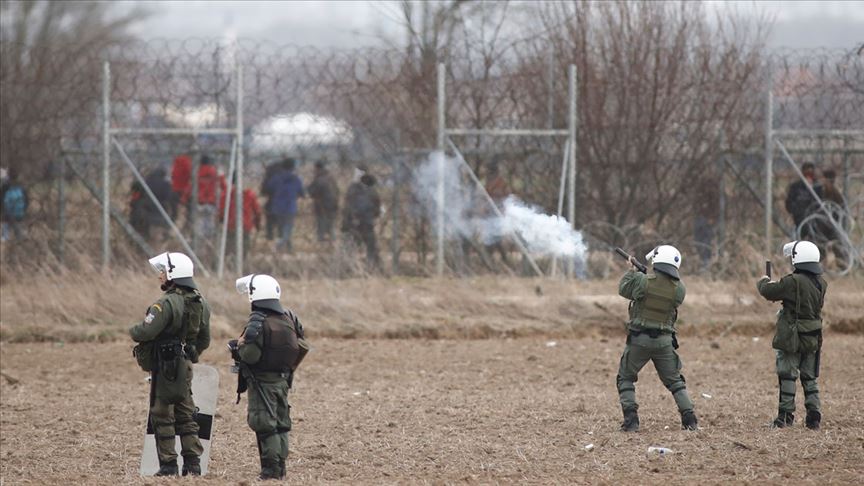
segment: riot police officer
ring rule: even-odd
[[[804,423],[808,429],[819,430],[821,423],[821,406],[817,381],[818,376],[822,343],[822,326],[821,313],[828,284],[822,277],[823,269],[819,262],[821,256],[818,247],[810,241],[792,241],[783,246],[784,255],[790,258],[795,271],[774,282],[764,275],[757,283],[757,289],[764,298],[771,301],[782,301],[782,308],[778,314],[775,335],[772,342],[776,357],[776,370],[779,381],[779,397],[778,414],[772,425],[777,428],[789,427],[794,423],[796,380],[800,378],[805,397],[806,418]]]
[[[152,427],[155,433],[156,446],[160,467],[156,476],[173,476],[178,474],[177,455],[175,448],[175,435],[179,435],[183,460],[182,475],[201,475],[200,458],[203,451],[198,435],[199,427],[194,418],[196,409],[192,396],[192,364],[197,362],[200,355],[210,344],[210,310],[193,279],[193,263],[184,253],[166,252],[148,260],[159,275],[163,295],[149,307],[142,322],[129,330],[132,338],[137,344],[134,353],[142,369],[151,372],[152,387],[148,429]]]
[[[635,385],[639,372],[648,361],[652,361],[662,382],[672,394],[681,415],[682,429],[695,430],[697,426],[697,419],[693,409],[693,404],[687,392],[684,377],[680,372],[682,363],[677,351],[676,324],[678,307],[684,302],[685,288],[678,275],[682,256],[674,246],[660,245],[647,254],[646,259],[653,264],[653,275],[643,274],[636,270],[635,265],[623,276],[619,284],[619,294],[631,301],[629,309],[628,334],[625,349],[621,358],[617,379],[617,387],[624,417],[620,430],[633,433],[639,429],[638,406],[635,395]]]
[[[281,290],[277,281],[269,275],[253,274],[237,279],[236,284],[238,292],[247,294],[251,304],[251,315],[239,340],[228,343],[240,371],[237,396],[248,388],[248,425],[256,434],[261,466],[260,479],[281,479],[285,477],[286,461],[289,449],[288,433],[291,429],[290,408],[287,395],[293,381],[293,374],[305,354],[302,349],[304,333],[302,325],[294,313],[282,307],[280,300]]]

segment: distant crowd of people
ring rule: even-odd
[[[290,157],[267,165],[258,193],[249,187],[243,190],[243,224],[244,250],[250,247],[252,233],[263,228],[267,241],[276,240],[275,249],[280,252],[294,253],[293,239],[299,199],[307,196],[312,200],[317,242],[331,244],[337,243],[336,222],[339,217],[341,192],[336,179],[323,160],[315,162],[312,182],[307,187],[296,171],[298,162]],[[227,184],[207,155],[201,156],[198,174],[197,201],[198,210],[193,216],[190,204],[194,200],[192,182],[193,164],[190,156],[182,155],[175,158],[169,179],[165,169],[156,168],[146,176],[145,182],[170,217],[175,220],[184,211],[186,226],[190,224],[198,241],[213,243],[225,211]],[[367,263],[374,269],[380,266],[380,258],[375,229],[376,222],[382,211],[380,198],[376,186],[377,180],[364,165],[356,167],[353,180],[346,191],[342,206],[340,228],[343,240],[359,248],[365,247]],[[143,236],[149,240],[163,240],[168,227],[166,220],[142,186],[135,181],[131,189],[129,208],[130,224]],[[236,191],[234,179],[228,203],[228,224],[232,229],[236,223],[234,204]],[[259,204],[259,197],[263,199],[263,205]]]

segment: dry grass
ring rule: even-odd
[[[798,422],[793,429],[779,431],[766,428],[776,408],[776,379],[769,342],[741,336],[722,340],[688,337],[680,350],[702,429],[694,433],[681,432],[673,401],[649,366],[637,382],[643,431],[629,436],[616,431],[620,418],[614,380],[622,339],[588,338],[559,340],[552,348],[539,338],[472,340],[367,340],[317,339],[291,394],[294,424],[288,468],[292,483],[553,483],[602,484],[755,482],[760,483],[857,483],[863,475],[864,416],[858,403],[864,391],[860,355],[864,337],[834,335],[826,340],[821,384],[825,418],[823,432],[809,432]],[[20,383],[0,382],[0,477],[4,484],[175,484],[173,480],[140,479],[137,475],[146,410],[148,387],[130,355],[130,343],[83,344],[17,343],[0,343],[3,369]],[[234,406],[234,376],[226,372],[230,361],[219,345],[202,358],[219,369],[222,379],[210,477],[196,480],[184,479],[183,484],[242,484],[254,478],[258,466],[253,434],[245,424],[245,401]],[[671,447],[677,454],[656,460],[646,457],[647,446]]]
[[[644,431],[632,436],[619,433],[615,375],[622,344],[626,301],[617,296],[615,280],[576,282],[507,278],[445,279],[374,279],[282,281],[286,303],[300,313],[315,347],[300,373],[292,399],[294,423],[290,469],[293,482],[383,483],[452,482],[584,483],[805,482],[853,483],[861,478],[864,416],[857,404],[864,392],[861,362],[864,282],[860,279],[832,280],[825,311],[828,328],[821,380],[826,419],[824,432],[810,433],[801,427],[779,432],[764,427],[774,412],[777,391],[769,338],[775,306],[759,299],[751,282],[688,281],[689,294],[682,310],[682,359],[703,429],[695,433],[681,433],[671,397],[648,368],[637,385]],[[34,275],[23,285],[3,274],[0,304],[0,481],[4,484],[73,484],[160,483],[137,476],[148,388],[132,357],[125,331],[160,293],[154,276],[143,272],[118,272],[105,281],[96,272]],[[211,476],[184,483],[228,484],[251,480],[257,471],[256,448],[245,422],[245,407],[233,405],[234,376],[226,372],[230,361],[221,343],[241,330],[249,304],[234,291],[230,281],[199,280],[213,307],[214,343],[202,360],[219,368],[222,379]],[[679,453],[661,460],[644,456],[649,445],[666,445]]]
[[[622,334],[627,302],[617,295],[617,280],[574,282],[545,279],[482,277],[466,279],[399,278],[336,279],[283,279],[283,302],[298,312],[313,337],[372,338],[472,338],[542,336],[559,338]],[[107,341],[126,338],[126,329],[143,317],[146,308],[160,295],[157,278],[148,272],[119,271],[106,278],[95,272],[37,274],[24,281],[4,276],[0,294],[0,341]],[[716,281],[688,279],[688,295],[680,314],[681,335],[763,335],[771,332],[776,306],[759,298],[752,281]],[[848,333],[864,334],[864,278],[849,278],[831,281],[824,314],[828,329]],[[222,280],[199,278],[199,285],[213,308],[212,333],[219,338],[238,334],[248,314],[248,302],[233,290],[233,277]]]

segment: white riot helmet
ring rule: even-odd
[[[654,270],[665,274],[676,279],[681,279],[678,270],[680,268],[681,258],[680,252],[674,247],[670,245],[661,245],[656,247],[645,256],[646,260],[653,264]]]
[[[791,257],[791,262],[796,269],[804,270],[817,275],[823,273],[820,261],[821,256],[818,247],[812,242],[799,240],[786,243],[783,247],[783,252],[784,256]]]
[[[281,294],[281,289],[279,283],[271,276],[264,274],[250,274],[236,280],[235,284],[237,291],[241,294],[247,294],[250,302],[253,303],[253,307],[263,307],[281,313],[285,312],[279,301]]]
[[[197,288],[192,277],[194,274],[194,267],[193,263],[189,257],[182,253],[174,252],[166,252],[149,259],[150,265],[158,272],[165,272],[168,280],[180,285],[192,288]]]

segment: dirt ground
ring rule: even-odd
[[[864,411],[857,402],[864,394],[864,337],[831,333],[826,339],[820,383],[825,417],[822,432],[807,431],[800,422],[803,397],[799,388],[799,420],[791,430],[771,430],[766,426],[775,412],[777,390],[769,339],[739,336],[683,339],[681,353],[689,390],[697,406],[701,430],[682,432],[673,401],[648,365],[637,385],[643,429],[635,435],[617,432],[620,416],[614,382],[622,340],[602,337],[551,341],[547,338],[455,340],[318,339],[298,376],[292,396],[294,430],[291,435],[290,482],[385,483],[623,483],[768,482],[857,483],[864,474]],[[161,481],[140,478],[137,473],[146,413],[148,385],[133,359],[129,342],[105,343],[0,343],[3,377],[0,381],[0,474],[3,484],[155,484]],[[202,360],[218,368],[222,379],[209,478],[181,480],[182,484],[229,484],[253,482],[258,469],[254,436],[245,424],[245,399],[235,406],[235,376],[228,372],[230,360],[218,339]],[[648,458],[648,446],[666,446],[676,452],[668,457]]]

